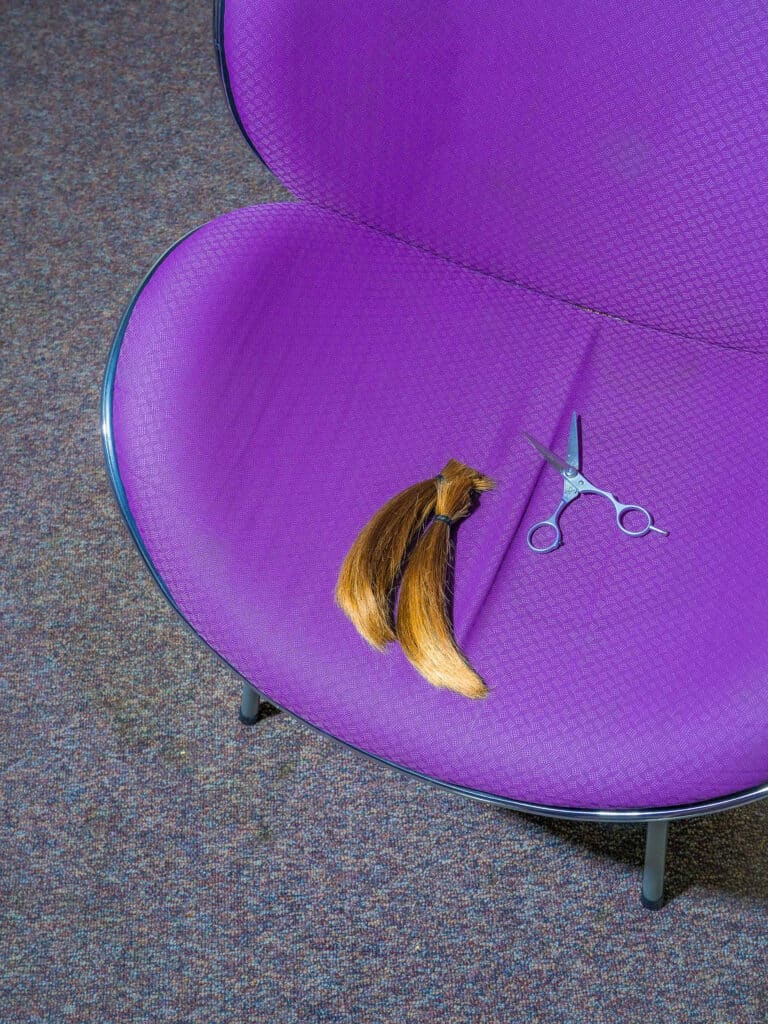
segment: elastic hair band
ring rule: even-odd
[[[433,517],[433,521],[441,521],[446,523],[449,525],[453,525],[457,521],[450,517],[442,514],[438,514]]]

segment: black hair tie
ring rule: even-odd
[[[447,523],[449,526],[454,524],[455,520],[446,515],[442,514],[438,514],[433,517],[434,521],[441,521]]]

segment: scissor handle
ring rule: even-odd
[[[533,551],[540,553],[546,553],[555,550],[562,542],[562,537],[560,529],[553,516],[553,519],[543,520],[533,525],[529,530],[527,536],[527,543],[529,548]],[[554,540],[546,546],[539,546],[533,543],[533,537],[536,532],[545,528],[549,528],[555,531],[555,535]]]
[[[558,521],[561,513],[565,507],[569,504],[571,499],[563,499],[551,517],[536,523],[529,530],[527,536],[527,544],[530,549],[538,553],[546,553],[554,550],[562,544],[562,536]],[[545,546],[538,546],[533,543],[533,537],[535,533],[544,528],[549,528],[554,530],[555,536],[553,541]]]
[[[622,531],[627,535],[633,537],[641,537],[648,533],[653,527],[653,519],[649,511],[642,506],[634,504],[623,504],[614,499],[614,504],[616,511],[617,524]],[[643,516],[646,520],[644,525],[638,529],[633,530],[625,526],[622,520],[627,514],[635,512]]]

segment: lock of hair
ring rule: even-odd
[[[455,460],[450,460],[442,472],[438,485],[434,519],[418,539],[402,576],[396,616],[396,635],[406,656],[417,671],[434,686],[450,689],[472,699],[487,696],[488,688],[458,647],[448,613],[448,600],[446,590],[448,565],[451,552],[451,526],[471,513],[474,494],[494,488],[494,480]]]

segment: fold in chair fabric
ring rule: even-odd
[[[651,3],[631,12],[623,2],[433,4],[227,0],[219,6],[221,74],[235,115],[248,140],[300,201],[235,210],[195,230],[163,258],[139,290],[115,341],[105,393],[114,478],[133,533],[167,594],[198,634],[267,698],[346,743],[424,776],[498,798],[563,809],[625,810],[674,807],[740,794],[768,781],[768,532],[759,513],[768,498],[763,462],[768,406],[768,243],[767,15],[764,4]],[[380,652],[362,641],[332,598],[340,565],[370,514],[411,483],[434,476],[449,455],[494,479],[456,544],[451,616],[456,644],[489,690],[479,702],[426,685],[397,643]],[[526,545],[527,530],[554,508],[563,483],[525,441],[523,431],[564,452],[573,410],[581,414],[584,473],[615,494],[650,508],[670,536],[633,539],[622,534],[606,501],[583,497],[563,514],[564,545],[552,554],[536,555]]]

